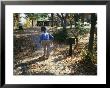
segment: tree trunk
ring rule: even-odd
[[[78,22],[79,16],[78,18],[78,14],[74,14],[74,18],[75,26],[76,28],[77,24],[76,22]]]
[[[61,17],[61,25],[63,28],[63,19]]]
[[[18,29],[19,27],[19,20],[20,16],[19,18],[19,13],[14,13],[13,17],[14,15],[14,28]]]
[[[70,29],[72,29],[72,21],[70,21]]]
[[[63,29],[66,29],[67,24],[66,19],[64,19],[63,24]]]
[[[69,47],[69,56],[72,56],[72,44],[70,44]]]
[[[21,14],[17,13],[17,29],[19,29],[19,27],[20,15]]]
[[[94,66],[93,62],[92,61],[93,57],[92,59],[93,53],[93,49],[94,35],[95,28],[97,17],[95,13],[92,13],[91,16],[91,27],[89,40],[88,51],[89,51],[85,57],[84,64],[87,68],[84,70],[87,72],[89,72],[93,70]],[[90,67],[91,67],[91,68],[90,69]],[[95,68],[96,68],[96,67],[95,66]]]
[[[54,25],[54,19],[53,16],[54,18],[54,13],[51,13],[51,27],[55,26]]]
[[[92,13],[91,16],[91,27],[89,40],[88,50],[91,52],[92,52],[93,48],[94,37],[95,27],[97,18],[95,13]]]
[[[34,23],[32,19],[32,27],[32,29],[34,24],[33,23]]]
[[[67,23],[66,19],[66,15],[64,18],[63,14],[63,12],[60,16],[57,12],[57,16],[60,18],[61,22],[61,25],[65,31]]]

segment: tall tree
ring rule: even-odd
[[[69,13],[68,16],[69,23],[70,27],[71,30],[72,28],[74,16],[74,13]]]
[[[33,20],[36,20],[38,16],[38,14],[32,13],[26,13],[26,14],[32,22],[32,28],[34,26],[33,22],[35,21]]]
[[[97,21],[97,15],[95,13],[91,13],[91,27],[89,40],[88,50],[91,52],[92,52],[93,48],[94,36],[95,28]]]
[[[61,25],[65,31],[67,24],[67,20],[66,20],[68,16],[68,13],[60,13],[62,14],[57,13],[58,18],[59,17],[61,21]]]
[[[19,27],[19,23],[20,17],[19,18],[20,13],[15,13],[13,14],[14,20],[14,27],[17,28]]]
[[[54,13],[51,13],[51,27],[55,26],[54,25]]]
[[[77,25],[77,23],[79,18],[79,14],[77,13],[75,13],[74,16],[75,28]]]
[[[76,44],[75,48],[77,48],[78,44],[78,38],[80,27],[81,29],[80,22],[79,21],[80,17],[79,13],[75,13],[74,16],[74,24],[75,28],[76,29],[72,30],[72,32],[76,40]]]

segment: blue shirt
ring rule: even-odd
[[[40,41],[45,40],[53,40],[54,38],[52,35],[47,32],[43,33],[41,33],[40,37]]]

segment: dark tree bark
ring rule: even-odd
[[[84,16],[85,14],[84,13],[80,13],[79,16],[80,20],[81,18],[82,23],[84,23]]]
[[[72,29],[72,21],[70,21],[70,29]]]
[[[77,13],[75,13],[74,16],[75,28],[76,31],[79,29],[76,28],[78,24],[77,23],[79,18],[79,14]],[[78,32],[77,32],[73,33],[76,40],[76,43],[75,48],[77,48],[78,44]]]
[[[70,25],[70,29],[72,29],[73,21],[74,17],[73,13],[70,13],[68,18],[69,20]]]
[[[63,19],[61,17],[61,25],[63,28]]]
[[[77,13],[75,15],[74,13],[74,18],[75,26],[76,28],[77,24],[76,22],[78,22],[79,17]]]
[[[63,29],[66,29],[67,24],[66,17],[64,20]]]
[[[88,73],[95,72],[95,74],[97,74],[96,70],[97,68],[94,64],[92,60],[93,58],[92,59],[93,53],[93,48],[94,38],[95,24],[96,26],[97,17],[95,13],[91,13],[91,27],[89,40],[88,51],[89,51],[85,57],[84,61],[83,61],[86,68],[85,71]]]
[[[18,24],[17,23],[17,28],[19,28],[19,27],[20,15],[19,13],[16,13],[16,20]]]
[[[61,13],[63,21],[63,29],[66,29],[67,23],[66,19],[67,15],[66,13],[64,17],[64,13]]]
[[[68,15],[69,14],[65,14],[65,15],[64,17],[64,13],[60,13],[62,14],[60,16],[57,12],[57,16],[60,18],[61,22],[61,25],[65,31],[67,24],[67,20],[66,19]]]
[[[91,27],[89,40],[88,50],[91,52],[92,52],[93,48],[94,36],[95,28],[97,17],[95,13],[92,13],[91,16]]]
[[[13,21],[14,24],[12,25],[15,27],[17,21],[18,25],[17,23],[17,29],[19,25],[19,14],[18,13],[14,13],[13,16],[14,20]]]
[[[54,19],[53,16],[54,18],[54,13],[51,13],[51,27],[55,26],[54,25]]]
[[[59,15],[57,12],[57,16],[60,18],[61,22],[61,26],[63,27],[64,20],[63,19],[62,15]]]
[[[32,19],[32,29],[33,27],[33,23],[34,23]]]

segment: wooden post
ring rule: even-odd
[[[69,56],[72,56],[72,44],[70,44],[69,47]]]
[[[72,44],[75,44],[75,38],[69,38],[67,39],[67,43],[69,46],[69,56],[72,56]]]

